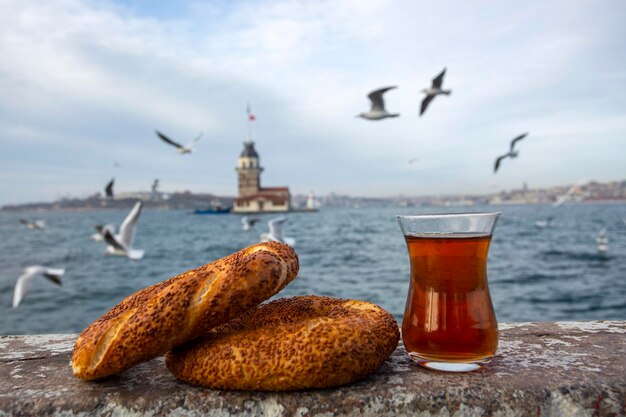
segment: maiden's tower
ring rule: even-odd
[[[244,148],[238,160],[238,164],[236,170],[238,174],[238,196],[234,202],[232,211],[239,213],[280,212],[291,211],[291,196],[288,187],[262,187],[260,177],[263,169],[260,165],[259,156],[254,146],[254,142],[250,140],[244,141]]]

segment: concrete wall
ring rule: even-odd
[[[351,416],[612,416],[626,415],[626,322],[593,321],[583,322],[501,324],[499,352],[488,368],[472,373],[456,374],[427,371],[411,363],[401,345],[382,367],[365,380],[334,389],[276,393],[266,392],[230,392],[194,387],[178,381],[168,372],[161,357],[139,365],[119,375],[97,382],[84,382],[73,377],[69,365],[75,335],[0,336],[0,416],[26,415],[89,416],[316,416],[320,417]]]

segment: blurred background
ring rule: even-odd
[[[35,1],[1,0],[0,5],[0,323],[0,334],[77,332],[134,291],[256,243],[277,217],[285,235],[293,239],[302,263],[299,278],[280,295],[319,294],[362,299],[378,303],[401,320],[409,278],[409,261],[395,215],[444,211],[502,211],[489,256],[489,280],[499,321],[626,319],[626,8],[625,2],[557,1],[522,3],[499,2],[329,1],[183,1],[179,2],[75,0]],[[112,224],[111,236],[122,242],[120,227],[127,217],[135,237],[131,245],[146,252],[141,260],[103,255],[113,244],[110,238],[90,239],[96,225]],[[34,265],[65,269],[61,288],[40,276],[26,279],[18,308],[11,307],[23,268]],[[354,117],[371,109],[370,92],[394,85],[384,96],[384,108],[399,116],[376,120]],[[442,87],[452,93],[435,96],[421,116],[422,104],[435,78],[445,70]],[[271,199],[288,187],[287,209],[268,212]],[[260,180],[255,193],[242,189],[242,180]],[[128,215],[137,201],[144,202],[140,214]],[[262,172],[243,165],[252,159],[263,168]],[[260,220],[246,228],[241,217]],[[513,147],[512,138],[529,133]]]

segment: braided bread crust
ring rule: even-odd
[[[392,315],[377,305],[362,301],[340,299],[318,296],[302,296],[281,299],[262,305],[235,319],[210,331],[207,336],[177,347],[166,354],[166,366],[177,378],[190,383],[216,389],[255,390],[267,390],[276,391],[334,387],[361,379],[378,368],[396,348],[399,340],[399,328]]]
[[[248,247],[226,257],[174,277],[141,290],[128,297],[83,331],[76,341],[72,361],[73,375],[85,380],[91,380],[115,374],[142,362],[163,354],[176,346],[205,334],[211,329],[253,308],[279,291],[295,278],[299,267],[298,258],[292,247],[276,242],[265,242]]]

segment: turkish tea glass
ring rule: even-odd
[[[487,275],[487,263],[488,251],[493,231],[500,213],[486,213],[432,214],[420,215],[396,216],[405,238],[410,259],[410,285],[402,325],[402,338],[408,354],[416,363],[426,368],[442,371],[459,372],[472,371],[478,369],[494,357],[498,341],[497,322],[489,291]]]

